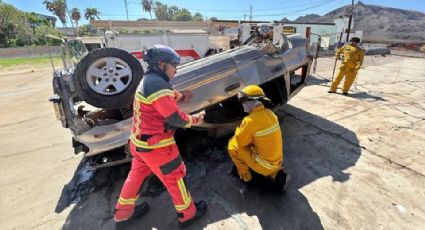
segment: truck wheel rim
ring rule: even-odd
[[[86,74],[86,80],[90,88],[97,93],[104,95],[115,95],[120,93],[127,89],[130,84],[132,80],[132,72],[130,66],[126,62],[121,59],[113,57],[106,57],[97,60],[89,66],[88,70]]]

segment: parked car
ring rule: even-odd
[[[101,48],[88,53],[79,42],[74,40],[66,42],[63,47],[65,69],[53,71],[53,90],[54,94],[51,98],[58,118],[61,122],[63,127],[71,130],[75,153],[84,152],[86,157],[96,156],[100,159],[93,168],[99,168],[129,161],[129,154],[123,157],[112,157],[111,151],[115,149],[121,149],[127,145],[130,132],[132,111],[131,105],[135,91],[144,73],[142,66],[136,58],[126,51],[114,48]],[[249,42],[239,47],[190,62],[178,66],[176,75],[170,82],[176,90],[189,90],[193,91],[193,97],[187,102],[179,104],[185,113],[194,113],[201,110],[206,110],[205,122],[193,129],[216,130],[235,127],[244,115],[242,107],[237,100],[236,95],[239,90],[250,84],[260,85],[272,102],[272,108],[284,104],[304,87],[309,76],[312,59],[307,46],[307,40],[303,35],[293,34],[284,39],[278,44],[274,53],[268,53],[264,51],[265,44],[261,43]],[[106,153],[109,157],[103,157]]]

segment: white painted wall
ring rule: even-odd
[[[311,27],[311,33],[312,33],[310,41],[310,45],[314,45],[316,42],[317,44],[318,36],[317,34],[319,34],[326,37],[329,37],[325,39],[330,43],[328,44],[334,44],[336,40],[336,37],[337,29],[336,25],[330,25],[310,24],[297,24],[285,23],[284,26],[288,26],[295,27],[296,29],[296,33],[302,34],[305,35],[306,33],[306,29],[307,27]],[[322,44],[322,48],[324,46],[323,42]]]

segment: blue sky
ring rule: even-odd
[[[322,15],[332,10],[345,5],[351,4],[351,0],[299,0],[293,1],[271,0],[208,0],[161,0],[160,2],[170,5],[175,5],[181,8],[188,8],[192,13],[198,12],[207,17],[216,17],[220,19],[228,19],[243,20],[245,15],[247,21],[250,10],[250,4],[253,8],[253,20],[279,20],[285,17],[291,20],[295,19],[299,16],[313,13]],[[122,20],[126,20],[125,0],[67,0],[69,8],[78,8],[83,12],[86,7],[96,7],[102,14],[101,19]],[[363,3],[425,12],[425,0],[364,0]],[[46,7],[42,4],[43,0],[4,0],[2,1],[13,5],[17,8],[23,11],[35,12],[50,15],[52,14],[44,8]],[[127,0],[129,19],[133,20],[144,17],[150,18],[149,13],[142,11],[140,0]],[[87,20],[83,20],[81,24],[86,24]]]

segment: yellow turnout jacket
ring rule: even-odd
[[[251,147],[252,151],[255,151],[256,157],[256,161],[265,167],[270,169],[280,167],[283,160],[283,141],[280,126],[277,117],[270,109],[266,109],[262,104],[254,109],[249,115],[244,118],[240,126],[236,129],[235,136],[239,146],[244,147]]]

